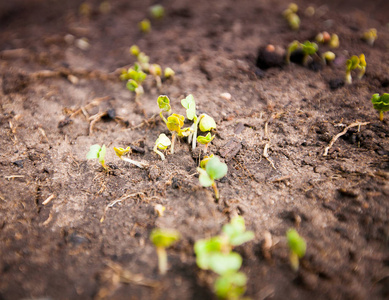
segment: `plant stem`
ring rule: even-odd
[[[160,90],[162,86],[161,77],[159,76],[155,76],[156,84],[156,85],[158,89],[159,90]]]
[[[216,187],[216,182],[213,182],[212,187],[214,190],[216,200],[219,200],[219,192],[217,186]]]
[[[165,122],[165,125],[167,123],[167,119],[163,116],[163,111],[161,111],[160,114],[161,119]]]
[[[134,160],[128,158],[122,157],[121,158],[122,160],[132,164],[138,167],[143,169],[144,168],[150,166],[146,163],[138,162]]]
[[[174,154],[174,149],[176,134],[176,132],[172,132],[172,136],[171,149],[171,154]]]
[[[352,82],[351,71],[347,70],[346,72],[345,79],[345,83],[348,84],[352,84]]]
[[[158,258],[158,265],[159,273],[162,275],[166,274],[167,270],[167,254],[165,248],[161,247],[156,247],[156,250]]]
[[[198,128],[198,124],[202,116],[202,114],[199,118],[195,117],[194,122],[194,128],[192,144],[192,150],[194,151],[196,147],[197,143],[197,136]]]
[[[383,121],[384,113],[385,112],[381,111],[379,113],[379,117],[380,121]]]
[[[158,154],[161,158],[161,160],[165,160],[165,158],[164,154],[160,151],[158,149],[156,144],[153,149],[154,152]]]
[[[360,72],[358,76],[359,80],[360,79],[364,76],[365,72],[365,67],[362,67]]]

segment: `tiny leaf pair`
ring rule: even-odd
[[[207,187],[212,186],[214,190],[215,194],[215,197],[218,201],[219,197],[219,192],[216,185],[215,180],[221,179],[222,178],[227,174],[228,168],[226,164],[221,162],[220,161],[218,157],[214,157],[210,159],[205,162],[199,164],[204,166],[204,168],[197,168],[197,169],[199,173],[199,179],[200,183],[203,187]]]
[[[359,72],[358,78],[361,79],[365,73],[367,64],[365,59],[365,55],[364,54],[360,54],[360,56],[353,55],[351,58],[346,61],[346,68],[345,81],[348,85],[352,83],[351,71],[356,69],[360,69],[360,74]]]
[[[381,97],[378,93],[376,94],[374,94],[371,99],[374,109],[376,109],[379,113],[379,117],[382,122],[383,120],[383,113],[387,111],[389,111],[389,95],[388,93],[384,93]]]
[[[106,146],[104,145],[101,147],[97,144],[91,146],[89,151],[86,156],[87,159],[98,159],[100,164],[102,165],[105,170],[109,169],[107,168],[109,167],[105,164]]]

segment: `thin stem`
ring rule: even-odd
[[[216,182],[213,182],[212,187],[214,190],[216,200],[219,200],[219,192],[217,186],[216,187]]]
[[[167,124],[167,120],[163,115],[163,111],[161,111],[159,115],[160,115],[161,119],[166,123],[164,124]]]
[[[171,149],[171,154],[174,154],[174,149],[176,134],[176,132],[172,132],[172,136]]]
[[[345,81],[346,84],[352,84],[351,70],[350,72],[350,70],[346,70]]]
[[[138,162],[134,160],[128,158],[122,157],[121,158],[122,160],[132,164],[138,167],[143,169],[144,168],[150,166],[146,163]]]
[[[202,117],[202,114],[199,118],[195,117],[194,120],[194,128],[192,144],[192,150],[194,151],[196,147],[197,143],[197,138],[198,126],[199,122]]]
[[[383,121],[384,113],[385,112],[381,111],[379,113],[379,117],[380,121]]]
[[[158,149],[156,144],[153,149],[154,152],[158,154],[161,158],[161,160],[165,160],[165,158],[164,154],[160,151]]]
[[[156,250],[158,258],[158,263],[159,273],[162,275],[166,274],[168,266],[167,265],[167,254],[165,248],[161,247],[157,247]]]
[[[155,76],[156,84],[156,85],[159,91],[161,89],[162,85],[161,77],[159,76]]]
[[[360,79],[364,76],[366,68],[364,67],[362,67],[360,72],[358,76],[359,80]]]
[[[204,154],[207,154],[208,147],[209,143],[205,144],[204,145],[204,149],[203,152],[204,150]]]

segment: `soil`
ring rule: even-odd
[[[281,13],[290,3],[285,0],[247,1],[161,1],[167,12],[163,20],[153,20],[150,34],[140,34],[137,23],[147,16],[152,1],[111,1],[109,11],[99,11],[100,1],[89,1],[89,12],[80,14],[80,1],[17,0],[0,3],[0,167],[0,299],[214,299],[212,288],[215,275],[196,267],[193,245],[196,240],[219,234],[222,226],[236,213],[244,217],[248,229],[256,232],[254,240],[236,248],[243,258],[242,270],[248,277],[246,297],[258,299],[388,299],[389,293],[389,115],[381,122],[370,101],[372,94],[388,92],[389,82],[389,1],[299,1],[301,24],[300,31],[291,31]],[[184,140],[177,143],[176,152],[163,161],[151,150],[160,132],[169,133],[158,115],[157,97],[161,94],[169,95],[174,112],[185,114],[179,100],[190,93],[194,94],[198,110],[214,117],[217,123],[216,137],[208,149],[228,164],[228,175],[218,182],[221,198],[215,202],[212,189],[200,187],[196,169],[201,152],[193,152]],[[271,43],[283,50],[294,40],[305,41],[323,30],[340,35],[340,47],[334,50],[338,60],[316,71],[294,63],[262,69],[256,67],[258,49]],[[136,43],[154,62],[177,71],[174,80],[166,80],[159,91],[150,77],[145,81],[141,107],[135,103],[134,96],[119,79],[120,70],[133,64],[135,60],[127,50]],[[168,250],[169,270],[165,276],[158,275],[156,250],[149,240],[150,231],[155,227],[176,228],[182,239]],[[307,252],[297,273],[290,268],[285,232],[294,226],[307,242]],[[367,73],[360,81],[353,72],[353,85],[343,85],[345,59],[361,53],[366,55]],[[108,173],[96,161],[85,160],[89,147],[95,143],[107,145]],[[130,158],[150,163],[149,169],[141,169],[120,160],[114,155],[113,146],[134,148]],[[362,33],[369,28],[377,28],[378,38],[373,47],[361,40]],[[332,138],[354,122],[368,122],[351,128],[330,147],[327,157],[322,155]],[[167,207],[163,217],[158,217],[154,211],[156,203]],[[309,18],[303,12],[310,4],[316,8],[316,14]],[[270,248],[264,247],[264,238],[270,234],[272,243]],[[223,98],[221,93],[231,93],[230,101]]]

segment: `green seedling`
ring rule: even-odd
[[[169,67],[166,67],[164,71],[164,76],[166,79],[173,78],[174,78],[175,73],[174,70]]]
[[[315,43],[307,41],[305,41],[301,46],[304,56],[303,61],[303,65],[306,66],[308,62],[310,55],[315,55],[318,50],[318,45]]]
[[[171,229],[161,229],[157,228],[151,232],[150,239],[156,248],[158,259],[158,265],[159,273],[162,275],[166,274],[168,267],[168,261],[167,256],[166,249],[179,240],[180,236],[179,232],[175,230]]]
[[[337,34],[332,34],[329,43],[330,48],[338,48],[340,43],[339,40],[339,38]]]
[[[149,67],[149,73],[154,76],[154,77],[156,81],[157,88],[160,89],[162,85],[161,77],[162,73],[162,70],[160,65],[156,64],[151,64]]]
[[[289,6],[283,13],[284,18],[287,20],[289,25],[291,29],[296,30],[298,30],[300,25],[300,19],[298,15],[297,16],[298,6],[294,3],[290,3]]]
[[[186,115],[189,120],[193,121],[192,130],[193,128],[193,134],[192,134],[188,137],[188,141],[190,144],[193,138],[192,146],[192,150],[194,150],[196,146],[197,130],[199,119],[196,114],[196,106],[194,98],[192,94],[189,94],[186,98],[182,99],[181,102],[182,106],[186,109]]]
[[[286,63],[289,64],[290,64],[290,58],[292,53],[298,49],[301,48],[301,43],[296,40],[293,41],[293,42],[289,44],[286,56]]]
[[[290,248],[290,263],[293,270],[297,271],[299,268],[299,259],[300,259],[305,256],[306,250],[306,244],[305,240],[301,237],[295,229],[289,229],[286,234],[289,248]]]
[[[365,73],[366,68],[366,64],[365,55],[361,54],[359,57],[355,55],[346,61],[346,68],[345,81],[348,85],[352,83],[351,71],[356,69],[360,69],[360,74],[359,72],[358,78],[361,79]]]
[[[204,153],[207,153],[208,144],[214,139],[215,135],[213,137],[209,131],[208,134],[205,136],[198,136],[197,138],[197,142],[199,142],[199,143],[204,145]]]
[[[151,24],[149,20],[148,19],[144,19],[140,22],[139,23],[139,28],[142,33],[149,33],[151,30]]]
[[[154,5],[149,8],[150,14],[154,19],[161,19],[163,18],[165,14],[165,10],[163,6],[159,4],[155,4],[157,5]]]
[[[242,273],[238,271],[242,264],[242,257],[237,253],[232,251],[233,247],[238,246],[253,239],[255,234],[251,231],[246,231],[244,220],[242,216],[237,216],[232,219],[230,223],[223,226],[222,234],[208,239],[202,239],[195,242],[194,249],[196,256],[196,262],[199,268],[206,270],[211,270],[220,276],[214,283],[214,291],[219,298],[226,299],[239,299],[241,295],[245,292],[247,280],[246,276]]]
[[[227,174],[228,168],[226,164],[221,162],[220,161],[218,157],[212,157],[214,158],[210,159],[205,163],[202,164],[206,166],[203,168],[197,168],[197,169],[199,173],[199,179],[200,183],[203,187],[207,187],[212,186],[213,190],[214,189],[216,201],[217,200],[219,199],[219,193],[215,180],[221,179],[222,178]]]
[[[128,80],[126,85],[127,89],[128,89],[136,94],[135,100],[138,104],[140,96],[144,93],[144,90],[142,84],[145,79],[146,79],[147,75],[147,74],[142,71],[142,69],[139,64],[135,63],[135,65],[127,70],[123,70],[121,76],[120,74],[120,79],[123,80]]]
[[[200,162],[200,168],[205,169],[205,167],[209,160],[211,160],[214,156],[214,154],[212,154],[208,156],[204,156],[204,157]]]
[[[174,150],[176,135],[181,136],[185,135],[182,133],[185,132],[181,129],[184,124],[185,117],[181,115],[173,113],[173,114],[168,117],[166,125],[169,130],[172,134],[171,149],[171,154],[174,154]]]
[[[208,115],[204,114],[200,116],[199,129],[203,132],[211,131],[212,129],[216,129],[216,123],[213,118]]]
[[[161,110],[160,112],[160,116],[161,118],[165,123],[166,125],[167,121],[166,119],[163,115],[163,112],[171,113],[170,99],[165,95],[160,95],[157,100],[158,105]]]
[[[89,151],[86,156],[87,159],[98,159],[100,164],[102,165],[105,170],[108,170],[108,166],[105,164],[106,146],[104,145],[101,147],[97,144],[91,146]]]
[[[377,30],[374,28],[372,28],[363,33],[362,39],[367,42],[370,46],[373,46],[375,41],[377,38]]]
[[[323,59],[327,64],[330,63],[335,60],[336,56],[333,52],[329,51],[327,51],[321,55]]]
[[[140,48],[136,45],[132,45],[130,48],[129,53],[130,51],[131,55],[135,56],[136,58],[140,53]]]
[[[127,149],[115,147],[113,148],[117,156],[122,160],[132,164],[142,169],[147,167],[150,166],[146,163],[139,162],[128,158],[124,157],[123,156],[131,152],[131,148],[129,147],[125,148]]]
[[[153,149],[154,152],[158,154],[161,158],[161,160],[165,160],[165,155],[160,151],[158,149],[162,150],[166,150],[170,145],[171,147],[171,142],[169,138],[164,134],[160,134],[155,143],[155,145]]]
[[[379,117],[380,121],[383,121],[384,113],[384,112],[389,111],[389,95],[388,93],[384,93],[381,97],[379,94],[374,94],[371,99],[374,109],[376,109],[379,113]]]

